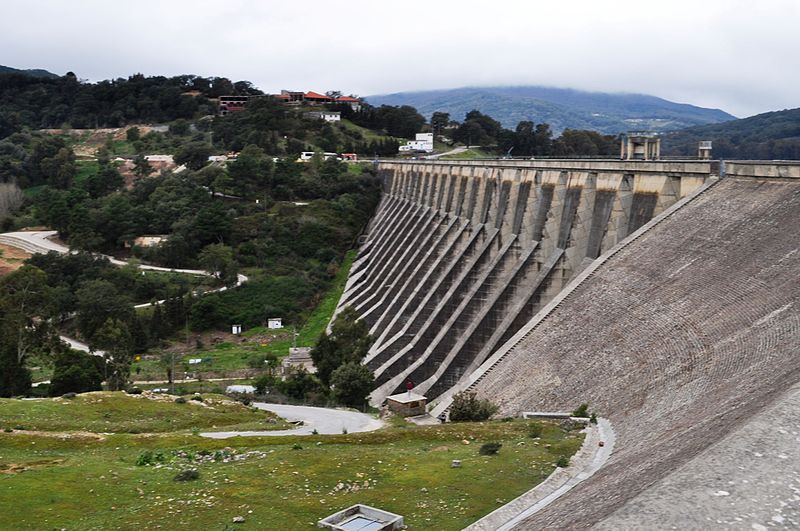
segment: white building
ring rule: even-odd
[[[404,145],[399,147],[399,152],[422,152],[429,153],[433,152],[433,133],[417,133],[414,141],[409,141]]]
[[[306,112],[305,115],[306,118],[323,120],[327,122],[337,122],[341,121],[341,113],[337,111],[317,111],[313,112]]]

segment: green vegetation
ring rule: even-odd
[[[462,160],[471,159],[490,158],[492,155],[482,150],[475,148],[471,148],[457,153],[447,155],[443,155],[439,160]]]
[[[190,343],[180,352],[175,353],[175,364],[180,373],[190,371],[205,378],[219,378],[229,374],[234,374],[248,368],[255,368],[254,361],[258,362],[256,366],[263,368],[265,359],[277,359],[286,355],[293,343],[293,328],[286,328],[279,330],[270,330],[263,326],[256,326],[245,331],[242,335],[244,342],[222,342],[209,347]],[[329,289],[298,331],[296,341],[297,346],[313,347],[326,328],[332,316],[345,285],[350,268],[357,254],[356,249],[347,252]],[[138,381],[153,379],[160,380],[166,378],[166,366],[158,353],[143,356],[133,363],[134,379]],[[199,358],[203,360],[200,364],[189,366],[187,360],[191,358]]]
[[[543,431],[543,427],[542,423],[538,422],[531,422],[528,427],[528,436],[531,438],[537,438],[541,437]]]
[[[479,455],[497,455],[499,451],[502,446],[502,443],[496,442],[490,442],[482,445],[479,450]]]
[[[662,153],[669,155],[696,156],[699,140],[712,140],[714,158],[758,159],[763,160],[782,159],[795,160],[800,159],[800,108],[765,113],[742,119],[729,121],[717,124],[693,127],[663,135]]]
[[[572,412],[572,416],[576,417],[587,418],[590,416],[588,410],[589,405],[585,403],[583,403],[577,408]]]
[[[266,430],[287,428],[287,424],[279,420],[270,412],[252,409],[232,400],[205,396],[203,403],[187,399],[183,405],[174,402],[175,397],[168,395],[129,395],[118,392],[93,392],[78,395],[72,399],[59,398],[24,401],[12,399],[0,399],[0,427],[27,431],[117,433],[161,433],[188,430],[194,427],[213,431],[217,429],[255,429]]]
[[[471,422],[480,421],[484,421],[488,419],[497,412],[498,407],[490,401],[486,399],[479,399],[474,392],[463,391],[454,395],[449,416],[450,420],[454,422],[466,421]]]
[[[512,128],[521,120],[533,119],[549,123],[554,131],[559,132],[569,129],[591,130],[614,135],[629,130],[632,122],[644,129],[661,131],[678,129],[701,124],[719,122],[732,119],[731,115],[720,110],[676,103],[656,97],[638,94],[616,94],[580,91],[568,89],[537,86],[507,86],[503,87],[469,87],[443,90],[404,92],[381,96],[369,97],[370,104],[409,105],[416,107],[424,116],[433,118],[438,113],[461,116],[474,109],[494,117],[505,127]]]
[[[429,427],[403,426],[370,433],[302,437],[242,438],[219,440],[202,439],[189,434],[153,436],[125,435],[46,437],[20,432],[0,434],[0,470],[4,473],[0,494],[0,522],[8,529],[61,527],[81,529],[119,527],[224,529],[235,516],[245,516],[244,528],[271,529],[310,529],[319,519],[355,503],[364,503],[402,514],[411,529],[458,530],[533,487],[551,474],[558,458],[571,456],[581,445],[582,435],[565,432],[548,422],[540,442],[528,439],[524,422],[496,422],[479,424],[451,424]],[[477,449],[487,441],[504,445],[498,455],[480,456]],[[197,470],[197,478],[185,483],[174,479],[185,470]],[[462,468],[450,468],[452,459],[461,459]],[[201,409],[198,405],[186,404],[179,407]]]

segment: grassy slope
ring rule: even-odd
[[[253,410],[232,400],[208,399],[205,405],[190,399],[184,404],[176,404],[170,395],[162,395],[153,400],[142,395],[128,395],[121,393],[97,392],[82,394],[73,399],[50,399],[27,401],[0,399],[0,427],[4,429],[15,428],[38,431],[80,431],[122,433],[157,433],[200,428],[243,426],[265,429],[284,428],[285,423],[275,423],[275,416],[268,412]]]
[[[355,503],[364,503],[402,514],[411,529],[460,529],[532,487],[550,474],[559,455],[572,455],[582,443],[580,434],[565,435],[559,428],[550,424],[541,440],[528,439],[524,421],[387,429],[367,434],[247,439],[209,440],[187,435],[146,437],[116,434],[102,441],[83,439],[64,440],[0,433],[0,529],[68,528],[73,529],[147,528],[184,529],[225,529],[234,516],[245,516],[247,521],[236,529],[309,529],[321,518]],[[212,451],[231,446],[240,454],[257,451],[239,462],[198,462],[172,456],[175,449]],[[160,466],[135,466],[136,458],[145,450],[162,450],[169,461]],[[196,467],[201,479],[186,484],[172,481],[177,470]],[[478,456],[478,447],[489,440],[504,443],[497,456]],[[1,474],[13,464],[32,467],[23,473]],[[450,468],[451,459],[461,459],[463,468]],[[350,487],[335,491],[338,483]]]
[[[385,135],[381,135],[370,129],[359,126],[347,120],[342,120],[337,124],[340,128],[350,132],[360,132],[366,142],[392,140],[396,138]],[[396,140],[402,140],[401,138]]]
[[[287,355],[292,343],[292,329],[270,330],[263,327],[258,327],[245,331],[243,335],[247,339],[261,338],[261,342],[236,343],[224,342],[209,348],[187,354],[182,357],[176,355],[176,365],[190,358],[203,358],[211,361],[191,367],[191,371],[200,373],[235,370],[248,367],[248,361],[253,357],[273,354],[280,357]],[[357,254],[357,250],[351,250],[346,255],[329,290],[298,332],[297,345],[314,347],[317,339],[327,326],[345,286],[348,274]],[[157,360],[145,359],[133,364],[134,376],[135,380],[154,379],[165,379],[165,372]],[[135,372],[138,366],[139,373]]]
[[[459,160],[468,159],[483,158],[492,157],[489,154],[479,149],[474,148],[470,148],[465,151],[449,155],[440,156],[440,160]]]

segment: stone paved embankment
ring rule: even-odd
[[[800,179],[726,177],[610,258],[508,352],[477,384],[478,394],[500,403],[500,415],[527,410],[570,410],[584,402],[613,423],[617,438],[615,452],[601,470],[541,511],[520,523],[520,529],[575,529],[603,523],[609,528],[727,528],[733,524],[724,519],[716,491],[734,492],[718,484],[730,478],[748,501],[740,513],[730,506],[730,517],[751,514],[755,507],[798,503],[794,468],[760,467],[766,461],[755,452],[788,462],[798,442],[794,421],[774,422],[772,434],[753,423],[800,381],[800,238]],[[770,443],[768,452],[732,448],[714,471],[689,463],[714,462],[713,455],[726,455],[717,441],[741,439],[750,427]],[[787,507],[783,524],[759,510],[756,525],[786,525],[793,514]],[[637,503],[651,512],[642,522]],[[674,496],[657,502],[671,488]],[[677,495],[678,484],[686,493]],[[773,488],[760,488],[761,481]]]

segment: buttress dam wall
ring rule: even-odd
[[[376,338],[364,362],[374,373],[377,386],[370,399],[377,405],[411,379],[419,393],[435,398],[464,379],[504,344],[588,264],[653,218],[703,185],[717,171],[715,162],[658,162],[566,160],[535,161],[379,162],[377,168],[385,194],[368,230],[339,305],[353,307]]]

